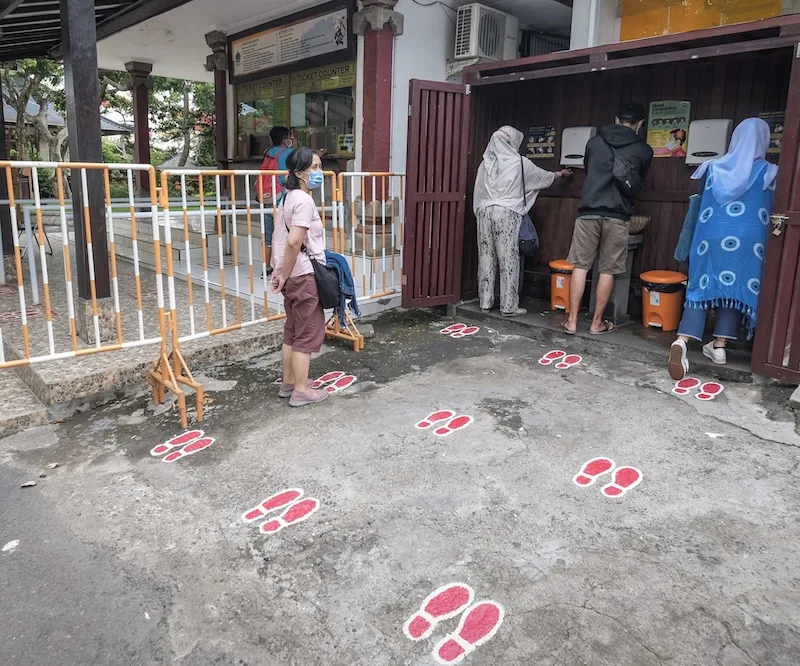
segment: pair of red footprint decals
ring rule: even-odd
[[[320,389],[324,387],[329,393],[335,393],[343,391],[351,386],[356,382],[357,378],[352,375],[348,375],[341,371],[332,371],[324,374],[315,380],[312,385],[312,389]]]
[[[242,521],[249,524],[265,517],[270,513],[282,509],[286,509],[279,515],[261,523],[258,530],[263,534],[275,534],[284,528],[305,521],[318,510],[320,506],[319,500],[315,498],[307,498],[301,499],[304,491],[298,488],[291,488],[282,490],[269,497],[256,506],[245,512],[242,517]]]
[[[539,359],[539,365],[547,366],[556,363],[555,367],[558,369],[567,369],[579,365],[582,361],[582,356],[575,354],[569,354],[562,350],[554,350],[549,352]]]
[[[440,333],[444,335],[448,335],[452,338],[457,339],[473,335],[481,329],[476,326],[469,326],[464,323],[457,323],[440,330]]]
[[[423,419],[415,424],[416,429],[426,430],[441,422],[443,424],[433,430],[433,434],[439,437],[445,437],[465,428],[474,422],[473,416],[463,415],[456,415],[456,412],[452,410],[438,410],[433,412]]]
[[[462,583],[453,583],[439,588],[429,595],[423,602],[419,610],[410,617],[403,626],[403,631],[406,637],[414,641],[424,640],[432,634],[437,624],[461,614],[459,623],[455,631],[447,635],[436,644],[433,651],[433,658],[440,664],[447,665],[458,664],[469,654],[492,638],[498,630],[504,619],[504,610],[499,603],[492,601],[473,602],[475,594],[471,587]]]
[[[698,378],[688,377],[681,380],[677,381],[672,390],[673,393],[679,395],[686,395],[697,388],[698,392],[694,395],[698,400],[707,401],[712,400],[724,391],[724,386],[718,382],[707,382],[703,383]]]
[[[601,492],[608,497],[617,498],[621,497],[641,483],[643,476],[642,472],[635,467],[627,466],[617,467],[614,461],[605,457],[597,457],[588,461],[582,466],[581,470],[573,479],[574,483],[580,487],[588,487],[594,485],[598,478],[613,471],[612,481],[601,488]]]
[[[170,463],[203,450],[210,446],[215,442],[214,438],[204,436],[205,434],[203,430],[191,430],[174,437],[162,444],[156,446],[149,452],[152,456],[157,457],[169,452],[162,460]],[[183,447],[175,451],[179,447]]]

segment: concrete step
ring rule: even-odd
[[[152,243],[138,242],[138,253],[140,265],[146,267],[153,269],[155,268],[155,253]],[[121,258],[125,260],[133,261],[133,249],[131,239],[122,239],[118,238],[115,244],[117,257]],[[171,256],[176,268],[184,264],[186,253],[182,243],[178,246],[173,245]],[[189,253],[190,261],[194,264],[198,265],[202,264],[203,253],[201,247],[197,246],[192,248]],[[166,263],[166,249],[162,244],[161,249],[161,253],[162,267]]]
[[[47,407],[37,398],[22,379],[11,369],[0,370],[0,404],[4,405],[0,416],[0,437],[4,437],[28,428],[42,425],[50,421]]]

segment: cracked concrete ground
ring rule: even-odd
[[[150,448],[180,431],[175,411],[152,407],[146,394],[0,441],[0,547],[17,539],[19,544],[0,552],[0,663],[20,665],[213,664],[328,666],[432,665],[432,645],[457,625],[457,618],[441,623],[430,639],[416,644],[403,637],[402,624],[434,588],[458,580],[505,607],[505,621],[497,635],[467,658],[466,665],[795,666],[800,662],[800,458],[800,441],[786,406],[789,389],[731,384],[713,403],[675,397],[665,371],[609,355],[587,354],[581,366],[563,372],[536,362],[551,345],[483,326],[478,335],[456,341],[437,334],[445,321],[438,313],[418,312],[387,315],[375,323],[377,336],[360,355],[341,347],[327,348],[311,365],[316,374],[339,368],[359,376],[356,386],[319,406],[293,410],[276,397],[277,360],[273,354],[206,371],[211,398],[204,427],[216,444],[194,456],[169,465],[149,455]],[[268,537],[240,521],[241,513],[280,488],[300,487],[323,504],[309,520]],[[580,489],[570,481],[584,461],[600,454],[643,470],[644,482],[620,500],[607,499],[596,486]],[[412,426],[434,408],[448,408],[476,417],[469,428],[441,440]]]

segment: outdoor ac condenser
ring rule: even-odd
[[[454,59],[483,58],[499,61],[513,59],[517,56],[518,32],[518,19],[512,16],[478,3],[473,3],[458,8]]]

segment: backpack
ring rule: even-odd
[[[262,201],[268,198],[275,200],[283,189],[279,177],[274,177],[271,175],[261,175],[260,180],[259,197]],[[283,148],[273,157],[269,156],[269,150],[265,154],[264,159],[260,167],[262,171],[279,171],[279,158],[288,148]],[[273,180],[275,183],[275,190],[273,193]]]
[[[614,181],[617,187],[624,196],[628,198],[633,198],[643,188],[643,180],[639,171],[632,161],[623,156],[612,146],[607,141],[606,143],[611,150],[613,157],[613,173]]]

